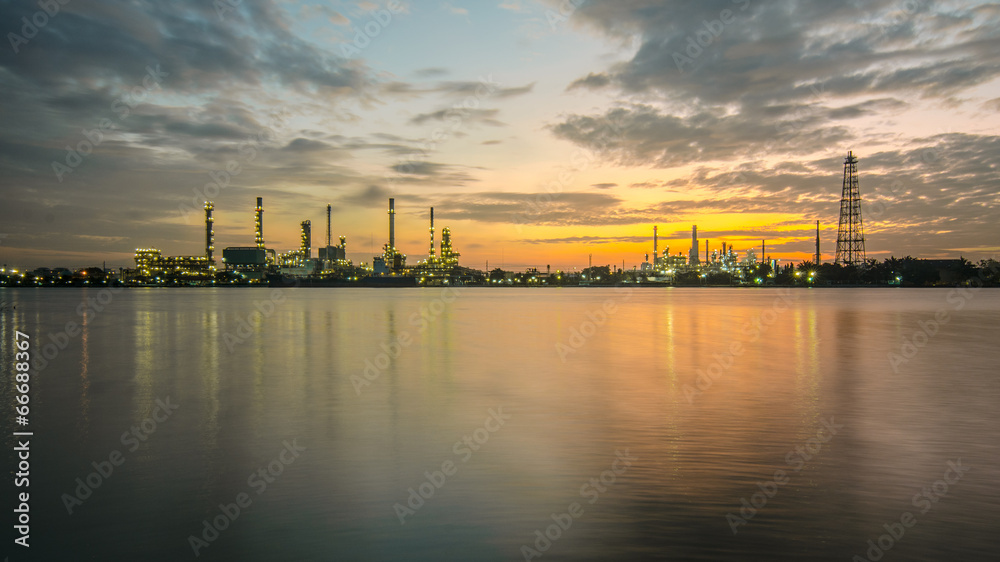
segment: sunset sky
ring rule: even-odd
[[[992,2],[727,0],[690,2],[639,0],[537,0],[360,2],[267,0],[107,1],[71,0],[50,17],[34,2],[0,0],[0,190],[0,262],[23,267],[131,266],[135,247],[157,247],[170,256],[203,253],[202,201],[215,200],[216,248],[252,245],[255,197],[264,197],[266,243],[280,252],[297,248],[299,222],[312,220],[314,249],[324,243],[326,204],[333,204],[333,237],[347,236],[348,258],[367,263],[387,239],[387,198],[396,197],[398,246],[412,264],[426,256],[428,207],[434,206],[437,230],[449,225],[463,266],[584,268],[591,253],[595,264],[637,265],[652,248],[653,224],[671,253],[687,252],[693,223],[715,250],[724,241],[742,251],[766,238],[771,256],[798,262],[812,255],[815,220],[821,221],[824,260],[834,256],[844,158],[850,149],[858,158],[868,256],[991,257],[1000,249],[1000,6]],[[205,196],[213,175],[229,183]]]

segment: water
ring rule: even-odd
[[[32,353],[54,355],[30,380],[30,549],[6,545],[12,560],[190,560],[242,560],[525,560],[537,548],[542,560],[849,560],[882,539],[886,560],[997,559],[1000,510],[1000,383],[997,341],[1000,292],[890,289],[483,289],[287,289],[255,289],[3,290],[0,298],[17,309],[1,314],[0,347],[5,373],[10,374],[15,328],[31,335]],[[3,465],[13,483],[15,439],[7,433]],[[100,485],[82,500],[71,498],[88,477]],[[14,403],[11,375],[2,379],[3,404]],[[968,471],[948,473],[948,492],[940,498],[949,464],[959,460]],[[67,322],[85,322],[81,332],[62,337]],[[15,490],[9,482],[5,510],[15,508]],[[168,416],[156,401],[177,405]],[[926,487],[935,500],[914,499]],[[93,463],[113,472],[99,478]]]

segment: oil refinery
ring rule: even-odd
[[[262,197],[257,197],[253,215],[254,245],[223,248],[221,264],[218,268],[215,261],[213,201],[204,203],[205,250],[202,256],[165,256],[157,248],[137,248],[135,254],[135,268],[122,271],[122,282],[136,285],[192,285],[281,283],[308,286],[424,286],[477,284],[514,286],[581,284],[591,285],[616,275],[625,283],[672,284],[692,278],[706,280],[725,276],[733,284],[762,284],[768,280],[753,277],[762,266],[766,267],[764,275],[773,277],[782,264],[766,255],[766,239],[757,247],[745,248],[742,259],[733,246],[723,241],[720,247],[712,250],[709,240],[699,241],[697,224],[691,227],[691,244],[688,250],[671,254],[669,246],[659,249],[658,226],[653,226],[652,261],[648,253],[640,265],[629,270],[603,266],[570,272],[530,269],[522,273],[474,270],[459,265],[460,254],[453,246],[451,229],[443,226],[438,240],[433,206],[429,210],[427,259],[411,264],[407,264],[407,256],[396,246],[396,215],[395,198],[388,198],[387,239],[380,254],[373,256],[371,263],[354,264],[347,256],[347,238],[341,235],[336,246],[332,234],[332,205],[327,205],[324,243],[313,258],[313,233],[311,220],[300,221],[299,248],[280,253],[266,244],[264,230],[264,206]],[[817,222],[817,257],[819,253],[819,226]]]
[[[691,225],[690,246],[671,253],[669,245],[660,249],[659,226],[652,225],[652,260],[647,252],[643,261],[630,269],[624,264],[594,266],[591,253],[589,267],[567,271],[528,267],[522,272],[506,271],[501,268],[480,270],[460,266],[450,227],[441,227],[439,238],[433,206],[429,210],[427,258],[412,264],[397,245],[395,198],[388,198],[387,240],[369,262],[356,264],[347,256],[347,237],[332,237],[332,205],[326,205],[326,231],[314,258],[312,220],[299,221],[299,247],[282,252],[267,246],[264,230],[264,200],[257,196],[253,214],[253,245],[227,247],[222,250],[221,263],[216,263],[214,201],[204,202],[204,252],[200,255],[165,256],[157,247],[135,248],[134,268],[119,268],[117,272],[103,267],[90,267],[72,272],[64,268],[38,268],[28,273],[4,264],[0,271],[0,285],[47,286],[106,284],[173,286],[292,284],[299,286],[344,286],[399,287],[456,285],[515,286],[543,286],[629,284],[658,285],[805,285],[839,283],[904,284],[894,257],[881,266],[865,257],[865,242],[857,173],[858,158],[850,151],[845,159],[835,259],[824,264],[820,246],[820,221],[815,221],[815,253],[797,267],[768,255],[766,238],[749,246],[741,236],[739,250],[730,241],[720,240],[714,248],[709,238],[699,239],[698,225]],[[909,275],[934,282],[937,273],[942,283],[954,278],[958,260],[919,260],[926,272]]]
[[[411,266],[407,266],[407,257],[395,247],[395,198],[389,198],[388,219],[388,242],[384,244],[382,254],[373,257],[371,265],[364,263],[357,265],[347,258],[346,237],[340,235],[338,246],[332,243],[332,205],[327,205],[325,245],[317,249],[317,258],[312,255],[312,222],[304,219],[300,224],[300,243],[297,249],[279,253],[265,243],[263,197],[257,197],[253,217],[255,243],[251,246],[228,247],[223,249],[221,269],[216,267],[214,240],[214,201],[205,201],[205,253],[197,256],[165,256],[157,248],[137,248],[135,252],[135,268],[122,271],[122,282],[139,285],[180,284],[184,285],[273,283],[278,282],[323,286],[354,284],[388,286],[446,285],[472,282],[478,273],[459,266],[459,253],[453,249],[450,227],[442,228],[439,248],[435,248],[434,208],[430,209],[430,245],[427,259]]]

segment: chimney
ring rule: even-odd
[[[430,209],[430,244],[428,257],[429,261],[433,259],[435,254],[434,243],[434,211],[432,206]]]
[[[263,235],[263,216],[262,197],[257,197],[257,203],[255,217],[255,242],[258,249],[265,249],[265,245]]]
[[[389,239],[388,243],[391,250],[395,248],[394,241],[394,218],[395,214],[394,205],[394,198],[389,198],[389,208],[388,212],[389,216]]]
[[[697,235],[697,226],[693,224],[692,229],[692,242],[691,249],[689,253],[689,261],[691,265],[697,265],[699,262],[699,249]]]
[[[327,226],[326,243],[326,247],[331,247],[331,214],[332,206],[328,203],[327,210]]]
[[[205,214],[206,240],[206,257],[209,263],[209,266],[214,269],[214,233],[213,226],[214,220],[213,216],[214,204],[212,201],[206,201],[204,206]]]
[[[654,250],[653,254],[654,258],[654,265],[658,254],[658,243],[657,230],[657,226],[654,225]]]
[[[820,240],[820,222],[818,219],[816,222],[816,247],[815,264],[818,265],[821,263]]]

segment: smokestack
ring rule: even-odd
[[[657,230],[657,226],[654,225],[654,250],[653,254],[654,258],[654,265],[658,254],[658,245]]]
[[[710,263],[709,242],[707,238],[705,241],[706,262],[706,264]]]
[[[697,226],[693,224],[692,229],[692,242],[691,249],[689,253],[689,261],[691,265],[697,265],[699,262],[699,248],[697,234]]]
[[[303,260],[311,259],[311,220],[306,220],[301,222],[301,236],[300,253]]]
[[[213,217],[214,203],[210,201],[206,201],[204,206],[205,214],[206,240],[206,257],[209,263],[209,266],[214,269],[214,234],[213,225],[214,219]]]
[[[762,262],[766,261],[766,241],[762,239],[762,249],[761,258]]]
[[[816,247],[815,264],[818,265],[821,263],[820,240],[820,222],[818,219],[816,222]]]
[[[430,239],[429,256],[428,254],[429,261],[433,258],[435,254],[434,243],[434,211],[432,206],[430,209]]]
[[[389,216],[389,242],[388,242],[390,249],[395,249],[394,240],[394,218],[395,214],[394,205],[394,198],[389,198],[389,208],[388,212]]]
[[[255,218],[255,240],[257,248],[261,249],[265,249],[265,245],[263,235],[263,216],[262,197],[257,197],[257,202]]]
[[[723,258],[725,257],[726,253],[726,244],[724,241],[722,244],[722,254]]]
[[[326,247],[331,247],[331,214],[332,206],[328,203],[327,210],[327,226],[326,243]]]

